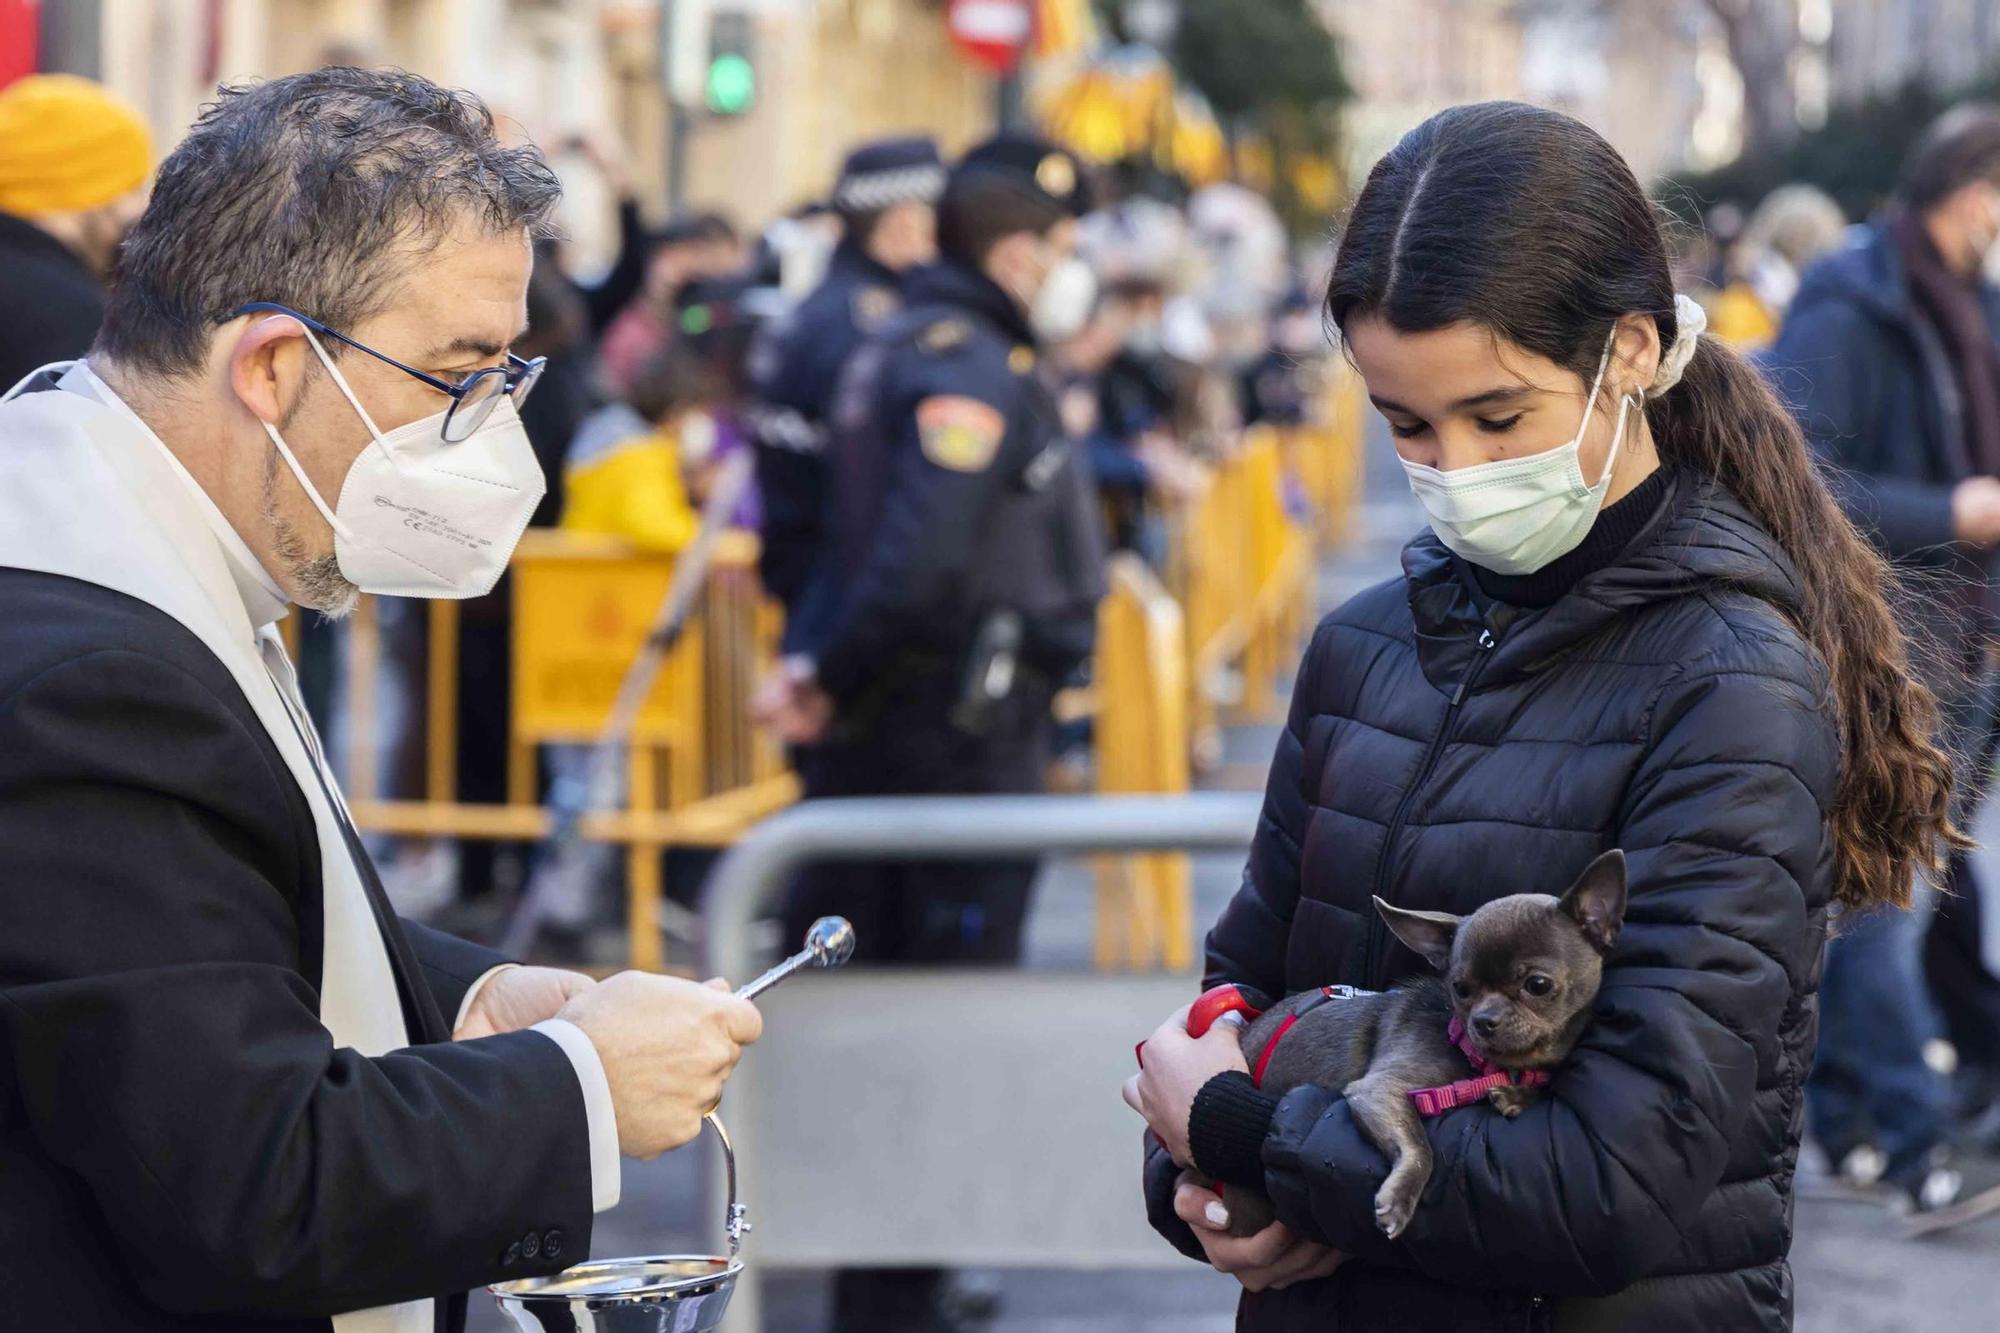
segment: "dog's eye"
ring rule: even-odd
[[[1554,990],[1554,984],[1552,979],[1542,974],[1532,974],[1525,980],[1523,988],[1528,995],[1538,998],[1546,997]]]
[[[1472,987],[1463,980],[1455,980],[1452,984],[1453,992],[1459,1000],[1468,1000],[1472,994]]]

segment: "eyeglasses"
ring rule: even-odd
[[[528,360],[509,354],[506,365],[480,369],[455,385],[404,364],[282,304],[255,301],[237,308],[229,318],[256,313],[280,314],[297,320],[316,333],[329,337],[400,370],[453,399],[440,429],[446,443],[458,443],[470,437],[489,417],[503,397],[512,399],[518,411],[540,378],[547,363],[545,356]]]

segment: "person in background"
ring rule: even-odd
[[[681,455],[690,497],[697,508],[706,505],[711,483],[720,476],[724,462],[752,447],[743,416],[748,393],[750,349],[778,303],[777,290],[747,272],[696,280],[683,289],[679,304],[678,325],[683,343],[710,375],[715,389],[703,410],[688,416],[681,433]],[[762,497],[753,479],[726,516],[730,526],[756,531],[762,524]]]
[[[1849,515],[1911,578],[1897,609],[1912,638],[1934,649],[1916,658],[1940,704],[1944,745],[1960,763],[1955,821],[1969,828],[1994,757],[1994,553],[2000,542],[2000,296],[1982,275],[2000,247],[2000,108],[1968,104],[1943,116],[1914,146],[1893,208],[1805,274],[1776,341],[1759,360],[1822,459]],[[1917,956],[1921,917],[1891,913],[1852,922],[1830,948],[1822,991],[1823,1023],[1807,1101],[1812,1133],[1838,1169],[1859,1185],[1881,1175],[1905,1206],[1950,1219],[1975,1200],[2000,1203],[2000,1168],[1983,1156],[1945,1162],[1951,1111],[1944,1085],[1922,1059],[1933,1024]],[[1992,1101],[2000,1068],[2000,988],[1981,953],[1981,917],[1995,908],[1962,853],[1954,857],[1923,942],[1923,960],[1946,1034],[1958,1051],[1965,1113]]]
[[[736,227],[723,212],[711,210],[696,214],[692,220],[695,235],[694,276],[700,278],[726,278],[740,273],[748,262],[748,250],[743,237]]]
[[[638,291],[605,329],[599,349],[604,386],[614,395],[624,395],[640,368],[674,336],[683,288],[696,280],[729,276],[741,268],[743,257],[740,239],[727,219],[716,213],[702,213],[674,220],[653,237],[647,253],[644,276]]]
[[[1073,155],[1033,137],[1008,135],[974,148],[952,171],[938,207],[939,263],[912,273],[903,285],[907,309],[887,321],[849,363],[834,412],[828,541],[839,567],[840,602],[809,654],[787,658],[788,691],[761,701],[760,718],[787,742],[809,746],[802,773],[807,797],[1038,791],[1044,786],[1054,687],[1090,655],[1104,579],[1103,541],[1079,451],[1065,436],[1040,367],[1044,351],[1075,336],[1092,309],[1094,279],[1074,253],[1076,224],[1089,196]],[[859,962],[1015,964],[1037,865],[1033,860],[823,863],[794,883],[784,910],[787,926],[837,912],[855,922]],[[880,1333],[951,1328],[947,1290],[937,1270],[845,1271],[836,1278],[836,1329]]]
[[[842,218],[831,202],[817,198],[800,205],[771,223],[764,235],[764,242],[777,256],[780,291],[785,300],[795,303],[804,300],[822,281],[845,230]]]
[[[555,527],[564,508],[563,486],[567,451],[578,430],[600,403],[587,294],[572,284],[545,249],[538,246],[527,295],[528,328],[520,344],[525,354],[547,359],[536,393],[521,410],[522,421],[548,482],[548,491],[531,520],[530,527]]]
[[[618,248],[608,268],[592,282],[579,282],[570,274],[567,263],[570,257],[560,239],[538,248],[538,255],[545,247],[583,303],[590,336],[599,337],[638,293],[647,275],[648,247],[642,214],[622,154],[616,147],[590,135],[572,135],[564,145],[590,163],[616,200]]]
[[[565,501],[559,526],[565,532],[616,537],[649,554],[676,555],[693,542],[701,520],[689,500],[686,451],[689,435],[704,429],[719,386],[700,358],[681,341],[663,346],[638,374],[626,400],[603,404],[584,421],[566,452]],[[625,947],[624,930],[609,928],[605,894],[620,881],[623,858],[615,847],[592,843],[573,861],[546,856],[534,861],[528,893],[539,903],[537,956],[588,964],[611,963]],[[545,752],[552,783],[590,781],[591,746],[551,745]]]
[[[143,209],[154,155],[150,132],[137,112],[98,84],[71,74],[28,75],[0,91],[0,312],[0,391],[43,364],[82,356],[95,337],[104,312],[105,286],[123,236]]]
[[[568,451],[566,463],[566,502],[559,525],[566,532],[620,536],[646,552],[673,555],[692,542],[699,518],[689,502],[683,448],[690,421],[709,421],[717,386],[713,376],[691,350],[674,343],[655,354],[636,379],[627,400],[605,404],[584,421]]]
[[[578,425],[599,401],[585,298],[557,267],[546,243],[538,243],[526,296],[528,328],[516,347],[523,357],[547,357],[534,394],[519,408],[520,420],[548,484],[530,519],[530,528],[554,527],[563,508],[564,456]],[[459,614],[458,684],[454,728],[456,799],[471,804],[505,803],[512,699],[512,600],[510,568],[489,594],[463,602]],[[500,902],[494,891],[517,883],[528,858],[526,844],[480,839],[451,844],[399,841],[385,860],[384,875],[398,901],[431,903],[441,897],[434,886],[455,866],[455,902],[437,913],[436,923],[477,933],[487,930]],[[419,620],[392,600],[384,603],[385,680],[402,689],[409,717],[420,717],[423,663]],[[304,653],[336,630],[329,623],[308,617],[301,629]]]
[[[1069,437],[1082,442],[1105,518],[1107,538],[1112,549],[1135,551],[1157,568],[1165,561],[1165,534],[1153,503],[1188,498],[1204,485],[1204,470],[1178,447],[1171,432],[1172,389],[1160,376],[1159,322],[1163,293],[1156,282],[1129,278],[1103,290],[1085,328],[1058,349],[1055,359],[1059,373],[1058,404]]]
[[[759,573],[765,587],[785,610],[784,651],[799,651],[809,640],[813,620],[803,602],[814,573],[826,558],[823,513],[827,484],[825,450],[829,417],[839,373],[862,339],[900,306],[900,275],[935,259],[935,207],[946,173],[934,142],[925,136],[879,140],[858,146],[845,157],[832,197],[841,232],[823,280],[795,309],[766,329],[750,351],[747,422],[756,451],[757,478],[764,507]]]
[[[1267,350],[1243,373],[1240,388],[1246,426],[1265,421],[1281,426],[1298,426],[1309,419],[1318,385],[1316,372],[1327,352],[1327,339],[1315,304],[1303,287],[1296,287],[1279,303],[1270,320],[1270,341]]]
[[[1783,186],[1771,192],[1753,211],[1730,258],[1735,278],[1708,302],[1712,333],[1742,350],[1753,350],[1770,343],[1798,287],[1800,274],[1815,260],[1840,246],[1847,226],[1846,216],[1833,199],[1814,186],[1802,183]]]

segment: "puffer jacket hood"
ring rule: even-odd
[[[1209,936],[1206,985],[1230,980],[1275,995],[1330,983],[1383,987],[1426,967],[1382,926],[1369,898],[1461,915],[1508,893],[1557,893],[1600,851],[1624,848],[1632,881],[1627,917],[1587,1031],[1538,1104],[1513,1121],[1477,1105],[1427,1121],[1437,1167],[1408,1232],[1390,1243],[1373,1228],[1372,1198],[1387,1169],[1334,1090],[1299,1088],[1282,1099],[1262,1150],[1266,1189],[1287,1225],[1355,1256],[1333,1279],[1245,1297],[1238,1326],[1253,1333],[1353,1333],[1442,1328],[1715,1333],[1790,1327],[1791,1196],[1833,867],[1828,815],[1839,770],[1839,741],[1823,663],[1793,626],[1802,593],[1794,565],[1734,496],[1683,475],[1623,553],[1544,609],[1520,609],[1485,599],[1460,563],[1427,532],[1404,551],[1405,577],[1364,593],[1321,623],[1301,671],[1242,887]],[[1173,1165],[1155,1148],[1147,1164],[1149,1215],[1168,1238],[1198,1258],[1199,1246],[1171,1213]]]

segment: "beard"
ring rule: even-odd
[[[336,555],[314,556],[296,527],[278,511],[277,488],[279,461],[275,449],[268,455],[262,491],[263,516],[275,538],[275,553],[295,593],[297,604],[315,610],[328,620],[339,620],[351,614],[358,602],[361,590],[341,574]]]

